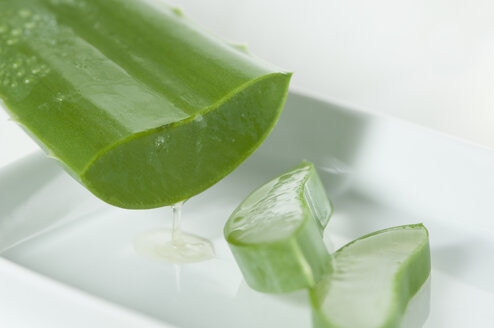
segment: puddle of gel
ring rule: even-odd
[[[178,264],[199,262],[214,258],[215,254],[213,246],[210,241],[195,235],[183,232],[181,228],[181,214],[182,202],[173,206],[173,229],[160,228],[144,232],[138,235],[134,242],[134,248],[140,254],[149,258],[170,263]]]

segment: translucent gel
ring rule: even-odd
[[[173,263],[191,263],[203,261],[213,258],[215,254],[213,246],[210,241],[195,235],[183,232],[181,229],[181,210],[183,202],[173,205],[173,229],[155,229],[141,233],[134,241],[134,247],[139,254],[157,260]]]

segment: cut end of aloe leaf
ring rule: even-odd
[[[146,131],[108,150],[95,160],[82,176],[83,183],[95,194],[107,202],[117,206],[131,208],[147,208],[173,204],[189,198],[213,185],[234,169],[258,147],[270,132],[280,113],[285,98],[290,77],[286,74],[276,73],[261,78],[251,83],[241,90],[236,91],[221,103],[191,117],[173,124]]]
[[[336,252],[333,257],[333,272],[320,281],[310,292],[313,309],[313,320],[315,328],[355,328],[399,327],[401,319],[409,301],[427,280],[431,270],[428,232],[422,224],[418,224],[391,228],[379,231],[360,238],[346,245]]]
[[[260,187],[249,195],[237,208],[232,214],[225,227],[225,234],[229,242],[242,245],[276,242],[291,237],[305,222],[308,218],[312,219],[321,230],[325,228],[332,213],[332,207],[321,181],[313,164],[305,161],[299,165]]]
[[[312,286],[326,273],[331,269],[331,260],[323,241],[322,232],[329,220],[332,208],[322,184],[312,163],[305,162],[265,184],[249,195],[232,214],[226,224],[224,234],[247,282],[254,289],[265,292],[285,292]]]
[[[104,201],[123,208],[151,208],[172,204],[190,197],[206,189],[228,174],[259,146],[277,121],[285,100],[291,74],[233,47],[227,42],[210,35],[173,8],[162,6],[153,1],[125,0],[78,0],[64,1],[42,0],[2,0],[0,6],[0,96],[9,111],[44,150],[59,159],[66,171]]]

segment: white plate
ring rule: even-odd
[[[206,262],[178,266],[149,260],[135,253],[132,242],[138,233],[157,227],[171,225],[171,210],[167,208],[145,211],[133,211],[118,209],[102,203],[64,173],[52,159],[36,154],[5,168],[0,174],[0,247],[3,251],[0,260],[0,323],[9,321],[14,328],[30,319],[39,327],[145,327],[224,328],[228,327],[291,328],[311,327],[309,306],[304,292],[276,296],[257,293],[246,286],[222,236],[223,225],[234,208],[248,193],[261,184],[306,159],[315,162],[335,207],[335,213],[326,231],[326,239],[335,249],[354,238],[382,228],[409,223],[423,222],[430,230],[433,269],[430,284],[430,311],[427,290],[421,292],[407,317],[407,326],[420,326],[425,319],[424,327],[491,327],[494,320],[494,156],[492,151],[458,141],[406,122],[356,112],[297,93],[291,93],[279,124],[261,148],[232,174],[210,189],[185,204],[183,225],[185,230],[206,237],[214,243],[218,257]]]

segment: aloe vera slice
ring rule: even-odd
[[[330,269],[331,260],[322,238],[322,233],[332,213],[332,206],[328,199],[324,188],[312,163],[304,162],[298,166],[265,184],[249,195],[231,215],[225,226],[224,233],[227,241],[248,285],[255,290],[274,293],[285,292],[312,286]]]
[[[417,292],[427,279],[431,271],[428,232],[422,224],[417,224],[386,229],[367,235],[348,244],[337,251],[333,258],[333,272],[319,282],[317,286],[310,291],[313,308],[313,322],[315,328],[375,328],[379,327],[384,328],[399,327],[402,316],[411,297]]]
[[[233,46],[204,32],[175,9],[159,5],[158,1],[114,0],[1,0],[0,5],[0,96],[14,120],[18,121],[48,154],[58,159],[72,176],[104,201],[123,208],[150,208],[177,203],[206,189],[228,174],[252,153],[270,132],[282,109],[291,75],[249,54],[245,49]]]

